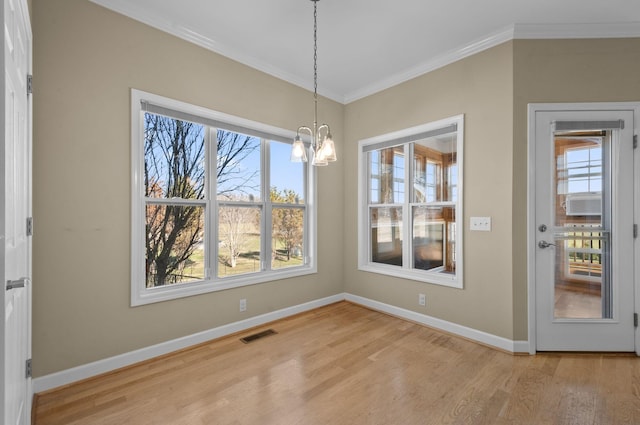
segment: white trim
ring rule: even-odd
[[[201,118],[224,123],[230,125],[258,131],[287,139],[293,140],[295,132],[201,107],[131,88],[131,227],[132,231],[131,244],[131,307],[137,306],[239,287],[317,273],[317,234],[316,211],[317,199],[315,167],[306,166],[305,185],[306,213],[305,236],[307,243],[305,247],[307,261],[303,265],[279,270],[271,270],[222,278],[211,275],[203,280],[178,285],[170,285],[154,288],[144,288],[145,276],[144,263],[139,260],[144,257],[145,230],[144,221],[146,203],[142,185],[144,156],[143,147],[143,114],[140,103],[145,102],[177,112],[189,113]],[[215,231],[213,223],[217,223],[215,197],[211,192],[206,200],[196,202],[206,205],[206,215],[210,224],[209,241],[214,240]],[[215,161],[215,152],[208,152],[209,161]],[[170,201],[174,203],[193,203],[196,201]],[[262,175],[270,171],[263,164]],[[214,182],[208,185],[209,190],[215,190]],[[218,258],[216,252],[209,258]],[[209,263],[209,269],[213,271],[214,267]],[[214,243],[213,250],[218,248]],[[212,169],[212,163],[207,166]]]
[[[364,271],[461,289],[464,285],[463,271],[464,267],[463,254],[463,223],[464,211],[463,207],[464,131],[464,113],[428,123],[361,140],[358,145],[358,269]],[[406,255],[409,249],[403,249],[403,267],[370,262],[371,254],[370,229],[369,224],[368,183],[369,173],[365,147],[378,144],[402,139],[423,133],[448,127],[454,124],[457,126],[456,132],[457,176],[458,198],[454,204],[456,211],[456,239],[455,243],[456,255],[456,271],[454,275],[410,268]],[[405,194],[405,203],[394,205],[403,207],[403,240],[405,244],[410,244],[411,239],[410,235],[411,221],[409,217],[411,204],[410,199],[411,194],[409,190]],[[405,181],[409,181],[408,170],[411,164],[407,160]],[[445,205],[445,203],[437,203],[434,205]]]
[[[393,74],[386,78],[364,87],[345,93],[343,103],[347,104],[374,94],[394,86],[410,80],[448,65],[501,44],[514,38],[514,27],[510,27],[486,36],[444,53],[399,73]]]
[[[527,250],[528,324],[529,354],[535,354],[537,345],[536,336],[535,251],[536,232],[535,225],[535,207],[536,203],[535,194],[535,142],[536,138],[535,127],[535,113],[542,111],[570,111],[633,110],[634,120],[634,135],[638,135],[640,119],[640,102],[586,102],[584,103],[532,103],[528,105],[528,159],[527,164],[528,168],[527,199],[528,204],[527,213]],[[636,181],[634,191],[634,223],[640,223],[640,185]],[[640,274],[636,266],[634,273],[635,311],[640,313]],[[634,242],[635,264],[640,264],[640,238],[636,238]],[[635,353],[640,356],[640,326],[635,331]],[[639,148],[634,150],[634,174],[640,170],[640,156],[638,152]],[[640,25],[630,25],[628,26],[637,30]]]
[[[534,242],[536,238],[535,229],[535,185],[536,173],[535,160],[536,156],[535,147],[535,121],[536,105],[528,104],[528,159],[527,163],[528,169],[527,192],[527,268],[528,324],[529,354],[535,354],[537,345],[536,336],[536,305],[535,282],[535,251]]]
[[[631,38],[640,36],[640,22],[631,22],[629,23],[588,23],[572,24],[568,23],[546,24],[515,24],[514,29],[513,39],[572,39],[595,38]]]
[[[258,60],[254,57],[246,55],[240,50],[214,40],[198,32],[178,24],[146,8],[141,7],[128,0],[89,0],[94,3],[172,35],[243,64],[305,89],[312,90],[313,86],[311,81],[307,78],[302,78],[269,63]],[[319,87],[317,91],[324,96],[337,102],[344,103],[344,96],[326,88]]]
[[[517,23],[498,31],[485,35],[406,70],[389,76],[372,84],[343,93],[339,93],[325,87],[319,87],[318,92],[330,99],[343,104],[350,103],[402,83],[508,41],[516,39],[615,38],[640,37],[640,22],[626,23],[566,24],[523,24]],[[175,23],[127,0],[89,0],[94,3],[214,52],[307,90],[311,90],[311,83],[308,79],[297,76],[278,67],[247,55],[241,51],[216,41],[188,28]]]
[[[513,353],[527,353],[529,349],[529,345],[528,341],[515,341],[440,319],[377,301],[346,293],[345,300],[382,312],[443,331],[489,346]]]
[[[56,388],[129,366],[199,344],[246,330],[301,313],[345,300],[357,304],[407,320],[460,336],[479,343],[513,353],[529,353],[529,341],[514,341],[443,320],[359,296],[346,293],[341,293],[335,295],[286,308],[183,337],[65,370],[33,379],[33,387],[34,393],[38,393]]]
[[[640,147],[634,148],[634,173],[636,176],[634,182],[635,182],[634,195],[634,223],[639,226],[640,223],[640,184],[637,175],[640,171],[640,155],[639,153]],[[640,311],[640,270],[638,266],[640,263],[640,237],[636,237],[634,240],[634,265],[635,293],[635,312],[637,315]],[[634,136],[639,139],[640,125],[638,121],[640,117],[640,104],[637,105],[634,111]],[[635,328],[635,339],[636,343],[635,348],[636,354],[640,357],[640,326]]]
[[[335,295],[264,314],[197,333],[108,358],[33,379],[34,393],[46,391],[78,381],[86,379],[179,350],[266,324],[284,318],[344,300],[345,294]]]

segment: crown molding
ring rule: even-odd
[[[437,57],[422,63],[405,71],[390,76],[371,85],[367,86],[346,94],[343,103],[347,104],[389,88],[448,65],[455,62],[483,51],[513,39],[514,31],[513,27],[509,27],[502,30],[447,52]]]
[[[574,24],[516,24],[514,27],[514,39],[569,39],[592,38],[633,38],[640,37],[640,22],[632,22],[628,23],[610,23]]]
[[[461,46],[415,66],[371,84],[346,93],[338,93],[323,87],[318,87],[319,94],[342,104],[347,104],[387,89],[498,45],[516,39],[567,39],[590,38],[621,38],[640,37],[640,21],[631,23],[593,24],[515,24]],[[153,13],[127,0],[89,0],[94,3],[226,57],[307,90],[313,91],[312,83],[272,65],[248,56],[233,48]]]
[[[631,38],[640,37],[640,22],[635,23],[605,24],[515,24],[502,30],[445,53],[431,60],[422,63],[401,73],[392,75],[371,85],[367,86],[346,94],[343,101],[346,104],[379,92],[460,60],[514,39],[568,39],[591,38]]]
[[[136,5],[132,2],[127,0],[88,0],[93,3],[167,33],[243,64],[309,91],[313,90],[312,82],[298,77],[279,68],[249,56],[245,55],[236,49],[212,39],[151,12]],[[318,94],[340,103],[344,103],[344,96],[320,86],[318,86]]]

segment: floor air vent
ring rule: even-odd
[[[241,341],[246,344],[271,335],[277,334],[277,332],[272,329],[267,329],[269,330],[262,331],[239,339]]]

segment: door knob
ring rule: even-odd
[[[543,240],[538,242],[538,247],[544,249],[544,248],[548,248],[550,246],[557,246],[554,244],[550,243]]]

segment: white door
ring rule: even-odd
[[[26,0],[4,0],[4,87],[4,141],[0,156],[3,161],[0,189],[1,216],[0,221],[3,257],[0,266],[3,283],[1,290],[4,325],[2,329],[2,363],[0,374],[3,382],[1,389],[3,397],[2,422],[7,425],[22,425],[30,423],[31,394],[31,382],[26,373],[26,361],[30,357],[31,341],[31,241],[26,223],[31,214],[31,160],[30,101],[27,91],[27,75],[30,71],[31,33]]]
[[[633,108],[621,109],[619,105],[610,105],[611,110],[602,105],[564,110],[557,106],[552,110],[538,109],[530,113],[535,153],[534,174],[535,218],[533,222],[535,262],[534,269],[535,277],[536,351],[634,351],[634,182],[634,112]]]

